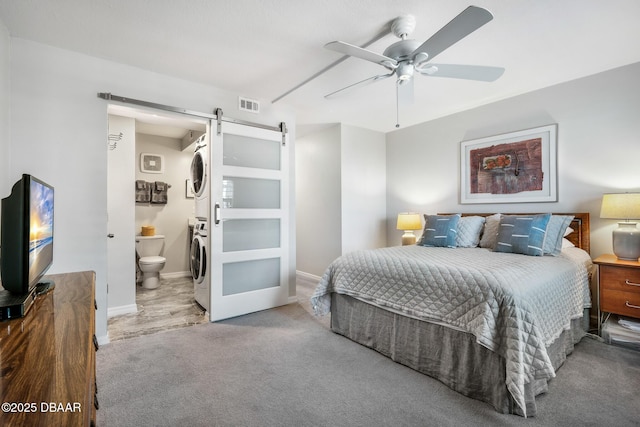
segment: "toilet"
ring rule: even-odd
[[[142,283],[142,287],[148,289],[156,289],[159,285],[159,273],[165,265],[166,259],[165,257],[160,256],[164,243],[164,235],[144,236],[140,235],[136,237],[136,251],[138,255],[138,265],[143,274]]]

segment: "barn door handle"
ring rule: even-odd
[[[215,225],[219,225],[220,221],[220,204],[216,202],[214,206],[214,223]]]

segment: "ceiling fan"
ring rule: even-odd
[[[397,102],[410,103],[413,98],[413,78],[416,74],[428,76],[464,79],[491,82],[499,78],[504,72],[504,68],[487,66],[446,64],[437,64],[430,62],[440,53],[493,19],[493,15],[482,7],[470,6],[423,43],[407,38],[415,27],[415,18],[410,15],[400,16],[392,22],[391,29],[394,34],[401,39],[391,45],[381,54],[341,41],[334,41],[326,44],[325,48],[354,57],[379,64],[387,69],[388,73],[377,75],[355,83],[326,95],[325,98],[331,98],[345,93],[356,88],[395,76],[397,80]]]

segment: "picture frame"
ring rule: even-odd
[[[547,202],[557,202],[557,123],[545,126],[460,142],[460,204]]]
[[[193,192],[193,188],[192,186],[191,179],[186,179],[185,182],[185,197],[188,199],[193,199],[195,196]]]
[[[165,165],[164,156],[159,154],[147,153],[140,153],[140,171],[143,173],[147,173],[160,174],[164,173]]]

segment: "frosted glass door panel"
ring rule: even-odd
[[[272,258],[259,260],[228,263],[223,265],[223,296],[238,294],[263,289],[280,286],[280,258]]]
[[[226,189],[223,207],[242,209],[279,209],[281,196],[280,191],[281,185],[279,180],[248,178],[234,177],[224,176],[222,180],[226,182]]]
[[[280,219],[230,219],[225,221],[223,229],[223,252],[228,252],[259,249],[280,248]]]
[[[223,164],[226,166],[235,166],[276,170],[280,170],[281,166],[281,149],[279,141],[272,141],[232,134],[225,134],[223,146]]]
[[[286,304],[291,300],[290,291],[289,235],[290,189],[290,161],[288,136],[280,131],[222,121],[216,124],[218,132],[212,132],[211,157],[211,198],[212,214],[209,241],[211,247],[210,292],[210,321],[217,321]]]

